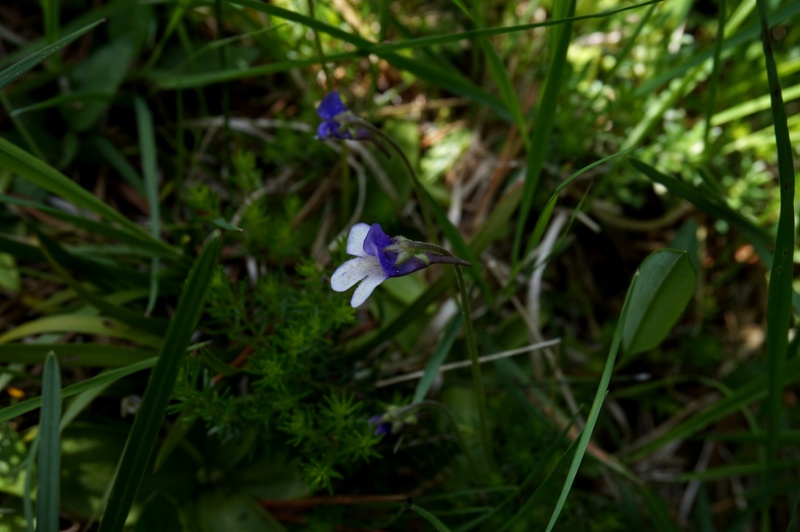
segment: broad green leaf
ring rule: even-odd
[[[200,532],[233,531],[240,531],[282,532],[286,529],[253,499],[240,493],[218,489],[214,491],[206,491],[201,493],[193,506],[196,513],[193,517],[197,522],[190,522],[190,529]]]
[[[59,516],[60,512],[60,486],[61,478],[60,455],[61,378],[58,360],[52,352],[47,355],[44,367],[42,386],[42,403],[38,436],[39,444],[38,455],[36,511],[37,521],[36,525],[37,532],[58,532],[60,528]]]
[[[169,399],[185,352],[201,314],[221,248],[220,232],[216,230],[208,239],[194,265],[183,287],[177,309],[166,334],[156,367],[151,377],[119,463],[104,515],[99,528],[100,532],[118,531],[123,528],[132,503],[141,482],[154,447]]]
[[[160,492],[154,492],[144,504],[140,515],[132,532],[151,532],[159,530],[172,530],[176,531],[183,530],[178,509],[175,503]]]
[[[106,20],[102,19],[90,24],[74,32],[69,34],[39,51],[20,61],[0,72],[0,90],[1,90],[15,80],[23,75],[48,56],[57,51]]]
[[[646,258],[638,270],[636,286],[630,297],[630,310],[624,323],[623,346],[626,358],[655,347],[662,341],[678,319],[694,293],[696,282],[696,275],[686,252],[669,249],[663,249],[655,252]]]

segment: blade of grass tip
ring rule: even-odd
[[[59,532],[60,494],[60,453],[61,379],[58,361],[54,353],[50,352],[45,360],[42,385],[42,403],[39,427],[39,446],[37,470],[36,532]]]
[[[572,33],[572,22],[570,21],[561,26],[561,32],[556,50],[552,55],[552,60],[542,96],[537,107],[537,117],[535,125],[532,131],[531,148],[527,153],[527,167],[518,220],[512,248],[512,267],[516,265],[521,251],[522,235],[532,206],[533,198],[541,176],[541,171],[548,148],[554,122],[557,105],[557,101],[567,61],[567,55]],[[570,0],[566,15],[573,17],[575,9],[575,0]]]
[[[621,156],[626,155],[632,151],[638,149],[637,147],[633,147],[605,157],[586,166],[569,176],[558,185],[541,212],[527,245],[522,261],[518,262],[509,277],[509,283],[506,288],[508,290],[516,276],[525,264],[524,259],[528,257],[538,245],[546,229],[552,215],[558,197],[563,190],[565,188],[576,179],[591,169]]]
[[[145,187],[150,214],[150,233],[154,240],[160,240],[160,205],[158,191],[157,159],[155,137],[152,116],[145,102],[137,96],[134,100]],[[150,292],[146,309],[145,315],[149,316],[154,308],[158,294],[158,274],[160,263],[159,257],[153,256],[151,260]]]
[[[12,82],[20,77],[30,70],[49,55],[59,50],[74,40],[105,21],[105,19],[101,19],[65,36],[52,44],[7,68],[0,73],[0,91]]]
[[[761,35],[771,98],[777,149],[780,196],[780,209],[775,248],[769,281],[767,311],[767,351],[769,380],[768,391],[768,415],[767,464],[768,468],[776,461],[779,435],[788,341],[787,334],[790,324],[792,308],[792,272],[794,248],[794,207],[795,179],[792,152],[785,109],[771,43],[766,4],[765,0],[757,0],[762,33]]]
[[[208,239],[194,265],[183,288],[177,309],[164,339],[164,343],[128,438],[116,472],[104,514],[98,530],[102,532],[115,532],[123,528],[132,503],[144,475],[156,442],[159,429],[186,349],[199,320],[221,248],[220,232],[216,229]]]
[[[726,10],[726,0],[722,0],[718,3],[719,15],[714,52],[712,72],[710,78],[709,94],[706,103],[706,117],[704,123],[703,145],[707,147],[711,126],[711,122],[714,112],[722,52],[724,42],[725,24],[727,15]],[[711,155],[711,150],[705,149],[705,153]]]
[[[609,353],[591,409],[587,417],[586,422],[578,442],[578,446],[569,469],[567,477],[556,505],[554,508],[546,530],[548,532],[552,530],[562,510],[590,441],[594,428],[599,417],[603,402],[607,392],[609,383],[618,351],[622,340],[623,327],[626,320],[631,295],[634,290],[638,275],[638,271],[634,276],[627,293],[620,317],[614,335]]]

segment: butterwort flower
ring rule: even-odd
[[[376,287],[388,278],[404,276],[424,268],[434,263],[442,263],[458,265],[471,266],[469,262],[455,257],[443,248],[429,243],[413,241],[401,236],[391,237],[386,235],[379,224],[368,225],[362,222],[353,226],[349,232],[346,250],[348,254],[357,257],[342,264],[333,274],[331,280],[331,288],[338,292],[343,292],[358,284],[351,300],[351,307],[358,307],[366,300]]]
[[[346,107],[337,91],[332,91],[325,96],[317,108],[317,114],[324,120],[318,125],[317,137],[323,140],[334,138],[345,140],[365,140],[371,137],[369,132],[365,127],[357,125],[361,120],[350,112]]]
[[[386,436],[400,433],[409,426],[417,424],[417,418],[414,412],[408,412],[412,407],[400,407],[392,405],[388,407],[386,413],[372,416],[368,419],[369,426],[376,426],[374,434],[380,436]]]

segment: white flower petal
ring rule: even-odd
[[[361,257],[366,255],[363,249],[364,242],[370,229],[370,225],[363,223],[358,223],[353,226],[349,232],[346,250],[348,254]]]
[[[380,274],[373,274],[367,277],[359,284],[354,293],[351,300],[351,305],[353,308],[357,308],[366,301],[376,287],[388,278],[381,269]]]
[[[363,257],[359,257],[349,260],[341,265],[333,274],[331,278],[331,286],[334,291],[342,292],[347,290],[366,277],[377,274],[384,275],[383,271],[377,258],[368,255]]]

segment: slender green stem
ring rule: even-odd
[[[428,233],[428,240],[432,242],[437,242],[436,234],[432,220],[429,207],[422,189],[422,185],[413,167],[401,148],[394,140],[379,129],[365,121],[358,120],[358,124],[364,127],[381,139],[387,142],[392,149],[396,152],[404,164],[412,179],[412,184],[419,203]]]
[[[455,269],[462,310],[464,318],[465,332],[469,356],[471,361],[472,375],[477,398],[480,432],[483,450],[485,454],[487,464],[491,469],[495,469],[495,465],[489,432],[487,410],[475,335],[471,318],[471,314],[467,290],[463,274],[460,266],[456,265]]]

